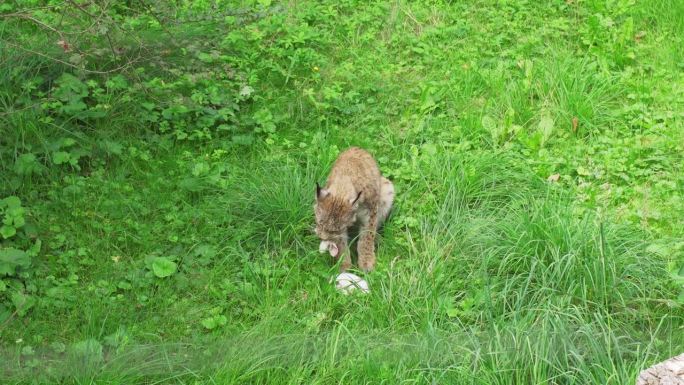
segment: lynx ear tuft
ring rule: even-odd
[[[320,187],[319,183],[317,181],[316,186],[316,196],[317,200],[323,199],[324,198],[328,196],[330,192],[329,191],[325,189]]]
[[[350,203],[353,207],[355,205],[361,196],[362,192],[361,190],[354,199],[350,199]]]

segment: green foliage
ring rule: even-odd
[[[348,383],[560,384],[631,383],[641,368],[680,351],[684,300],[684,252],[683,85],[684,3],[675,0],[390,2],[333,1],[55,2],[17,0],[0,4],[0,371],[12,383],[328,383],[332,377]],[[329,259],[318,255],[311,208],[315,183],[323,181],[338,152],[351,145],[369,148],[397,189],[395,208],[378,237],[378,270],[365,276],[372,288],[369,296],[340,296],[329,280],[338,272]]]
[[[34,154],[30,153],[26,154],[21,154],[17,159],[14,166],[14,171],[17,175],[22,176],[34,174],[38,174],[44,169],[41,165]]]
[[[202,320],[201,323],[204,328],[208,330],[212,330],[226,325],[227,323],[227,317],[221,313],[222,309],[220,308],[215,308],[210,311],[210,316]]]
[[[0,212],[4,217],[2,223],[2,227],[0,227],[0,234],[4,240],[14,236],[19,228],[23,227],[25,223],[24,215],[26,210],[21,205],[21,200],[15,196],[11,196],[0,200]]]
[[[164,257],[157,257],[153,259],[152,265],[152,271],[156,277],[160,278],[164,278],[168,277],[172,275],[176,272],[177,268],[177,264]]]
[[[26,285],[31,283],[27,280],[30,276],[29,268],[32,264],[32,259],[38,255],[42,244],[38,238],[31,244],[31,236],[33,232],[31,229],[25,229],[26,221],[25,217],[26,211],[18,197],[10,196],[0,200],[0,215],[3,219],[0,229],[1,238],[0,243],[0,319],[6,319],[10,313],[9,309],[13,308],[15,313],[23,315],[34,305],[34,298],[26,293]]]
[[[28,253],[24,251],[9,247],[10,248],[3,248],[0,252],[0,273],[4,276],[15,275],[18,268],[28,268],[31,262],[30,257]]]

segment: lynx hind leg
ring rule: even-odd
[[[364,222],[360,228],[359,239],[357,246],[358,254],[358,260],[359,268],[365,272],[368,272],[374,269],[375,265],[375,241],[376,229],[378,228],[378,224],[379,205],[375,205],[375,207],[371,207],[368,218],[365,220],[361,220]]]
[[[394,197],[394,186],[392,182],[386,178],[382,177],[380,193],[380,203],[378,207],[378,212],[377,229],[379,229],[382,225],[388,216],[392,208]]]

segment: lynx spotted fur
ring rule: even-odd
[[[375,238],[376,232],[387,217],[391,209],[394,197],[394,187],[392,182],[382,176],[375,160],[368,152],[360,148],[353,147],[341,153],[332,168],[325,187],[316,186],[316,202],[315,207],[316,233],[321,240],[321,251],[327,249],[334,258],[342,258],[340,268],[343,272],[351,267],[351,256],[348,249],[350,227],[359,227],[359,236],[357,249],[359,267],[366,272],[375,268]]]

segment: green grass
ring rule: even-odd
[[[160,32],[143,12],[121,13],[147,45],[171,50],[139,65],[147,70],[124,72],[127,86],[116,86],[114,75],[83,74],[40,57],[2,48],[2,40],[30,43],[33,50],[61,55],[45,32],[11,18],[0,19],[0,52],[10,59],[0,62],[0,197],[18,196],[27,210],[27,225],[0,246],[27,249],[37,237],[43,244],[28,268],[0,277],[0,375],[4,383],[145,384],[307,383],[632,384],[640,370],[673,355],[684,347],[681,268],[684,264],[683,71],[681,50],[684,10],[679,1],[511,1],[416,2],[293,2],[271,5],[272,13],[241,24],[221,17],[206,25],[186,21]],[[312,209],[315,183],[323,181],[337,154],[350,145],[368,147],[397,188],[395,209],[378,237],[378,269],[367,275],[371,294],[343,296],[330,284],[338,269],[317,251]],[[166,257],[178,267],[169,278],[156,277],[151,266],[153,257]],[[215,106],[231,106],[235,119],[207,125]],[[36,156],[35,172],[21,171],[25,153]],[[35,301],[26,311],[12,299],[16,292]],[[195,19],[189,6],[181,6],[173,17]],[[60,81],[62,72],[75,73],[84,83]],[[219,9],[233,10],[238,4],[219,3]],[[104,70],[109,61],[87,63]],[[87,85],[84,97],[76,95],[82,84]],[[189,113],[171,109],[191,105]]]

